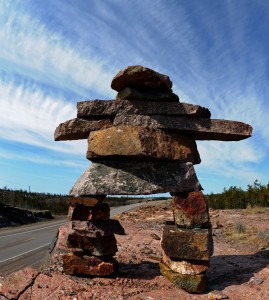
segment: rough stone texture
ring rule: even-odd
[[[176,272],[181,274],[192,275],[197,275],[203,273],[205,273],[209,267],[209,262],[207,261],[199,261],[191,260],[193,261],[179,260],[173,260],[163,252],[162,262],[166,264],[170,269]]]
[[[87,139],[90,132],[92,131],[101,129],[106,128],[112,126],[112,121],[109,119],[93,120],[85,119],[81,119],[75,118],[62,123],[57,127],[55,131],[54,136],[55,141],[74,140],[83,139]]]
[[[158,89],[167,91],[171,91],[172,86],[172,82],[170,80],[168,76],[159,73],[151,69],[138,65],[134,66],[129,66],[116,74],[111,83],[111,88],[119,92],[126,87],[130,87],[136,89],[142,90],[149,89]]]
[[[0,278],[0,299],[18,299],[21,294],[32,284],[37,276],[38,276],[39,272],[31,268],[26,268],[19,271],[15,272],[4,278]],[[1,298],[4,297],[6,298]]]
[[[95,100],[93,101],[85,101],[77,103],[77,117],[80,118],[94,117],[107,118],[114,118],[118,114],[132,114],[155,115],[173,115],[184,116],[197,117],[210,118],[211,114],[208,109],[200,106],[186,103],[172,102],[169,103],[165,102],[152,102],[146,101],[124,100],[119,101],[109,100]]]
[[[135,100],[150,101],[154,101],[175,102],[179,102],[179,97],[175,94],[171,92],[155,90],[150,90],[140,91],[133,89],[129,87],[127,87],[117,93],[116,100]]]
[[[106,196],[107,195],[90,195],[92,196],[82,197],[69,197],[68,202],[69,205],[74,207],[78,205],[82,205],[92,207],[96,205],[97,204],[101,203],[105,200]]]
[[[101,220],[108,220],[110,216],[110,208],[108,204],[106,203],[99,203],[101,204],[97,204],[93,207],[86,206],[82,205],[78,205],[74,207],[72,206],[69,207],[68,218],[71,221],[80,220],[80,221]]]
[[[211,230],[207,229],[183,229],[179,228],[175,225],[165,225],[163,230],[163,234],[161,244],[162,248],[166,255],[173,259],[190,260],[199,260],[208,261],[212,255],[213,243],[212,237]]]
[[[200,158],[195,141],[189,137],[175,133],[171,133],[161,130],[157,130],[134,126],[130,126],[117,126],[97,131],[91,132],[88,141],[88,145],[87,158],[91,160],[104,160],[108,159],[113,160],[122,160],[123,156],[127,160],[135,159],[136,161],[151,160],[175,160],[183,162],[191,162],[195,164],[200,163]]]
[[[210,291],[212,292],[208,293],[208,299],[211,300],[216,300],[229,299],[229,297],[222,292],[217,290],[213,290],[215,291]]]
[[[85,255],[82,257],[71,254],[64,254],[63,257],[63,270],[65,274],[74,275],[78,275],[101,276],[108,276],[118,271],[118,264],[116,260],[110,257],[106,258],[102,258],[93,256],[87,256]]]
[[[204,228],[209,226],[209,216],[206,201],[201,191],[197,192],[183,193],[177,195],[173,195],[172,200],[173,210],[173,214],[175,222],[179,227],[192,228]]]
[[[114,256],[117,251],[117,243],[114,235],[113,234],[108,236],[95,238],[91,238],[77,234],[74,232],[73,234],[69,234],[67,237],[67,246],[73,248],[80,248],[84,250],[84,251],[87,250],[90,255],[99,256]]]
[[[171,282],[179,288],[187,291],[190,293],[202,293],[205,291],[206,287],[206,276],[205,274],[195,275],[186,275],[178,273],[173,271],[166,265],[162,263],[160,263],[160,270],[163,275],[164,276]]]
[[[70,224],[70,228],[76,232],[77,234],[84,235],[91,238],[102,237],[108,236],[112,234],[126,235],[124,229],[119,222],[120,221],[109,219],[109,220],[103,221],[72,221]]]
[[[238,141],[250,137],[252,133],[252,127],[249,125],[241,122],[217,119],[183,117],[171,116],[156,115],[152,116],[138,115],[128,115],[120,114],[115,117],[113,124],[116,125],[126,125],[141,126],[156,129],[165,129],[167,130],[184,132],[190,135],[197,140],[209,140],[232,141]]]
[[[175,193],[189,191],[197,191],[202,189],[196,175],[192,163],[168,162],[122,162],[118,161],[108,162],[103,162],[97,163],[92,163],[91,165],[78,180],[70,191],[70,195],[75,196],[94,194],[127,195],[149,194],[170,192]]]

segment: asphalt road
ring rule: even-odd
[[[51,243],[56,235],[59,226],[67,222],[64,218],[63,220],[53,221],[49,221],[23,226],[13,228],[3,229],[0,230],[0,273],[5,274],[5,275],[23,268],[27,266],[35,267],[39,267]],[[133,209],[143,205],[143,203],[138,203],[110,209],[111,210],[111,217],[116,215]]]

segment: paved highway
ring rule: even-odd
[[[65,220],[50,221],[34,224],[0,230],[0,273],[8,274],[27,266],[39,267],[44,256],[57,232],[59,226],[67,222]],[[126,211],[128,211],[143,205],[142,203],[138,203],[110,209],[111,210],[111,217]]]

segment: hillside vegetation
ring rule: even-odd
[[[208,204],[210,208],[219,209],[244,209],[250,207],[269,207],[269,184],[263,185],[256,179],[253,184],[247,186],[247,190],[245,191],[238,187],[233,186],[228,189],[224,189],[222,193],[215,194],[211,194],[206,196]]]
[[[0,189],[0,202],[4,203],[8,205],[18,207],[23,209],[36,210],[49,210],[53,214],[59,215],[63,214],[67,214],[68,210],[68,200],[69,196],[60,194],[38,193],[33,192],[29,192],[25,190],[14,190],[10,189],[6,188]],[[107,203],[112,207],[119,206],[146,201],[150,198],[132,197],[123,196],[121,197],[107,197],[105,201]],[[158,197],[149,199],[154,200],[166,199],[165,197]]]

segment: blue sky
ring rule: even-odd
[[[96,99],[114,99],[116,94],[110,87],[111,80],[118,71],[129,65],[143,65],[168,75],[173,82],[173,89],[183,102],[198,104],[209,108],[213,118],[237,120],[251,124],[254,129],[252,138],[239,142],[224,142],[208,141],[198,142],[202,163],[195,167],[199,179],[206,193],[222,191],[224,187],[235,185],[244,188],[256,179],[264,183],[269,183],[269,124],[268,120],[269,104],[269,54],[269,3],[265,0],[235,0],[231,1],[193,0],[189,1],[181,0],[103,0],[45,0],[0,0],[0,168],[0,187],[28,189],[38,192],[67,193],[77,179],[90,164],[85,157],[87,148],[86,141],[55,142],[53,138],[54,130],[59,123],[76,117],[76,101]]]

